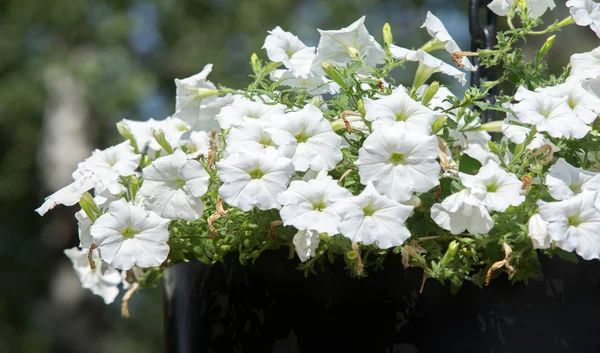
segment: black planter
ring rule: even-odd
[[[368,278],[358,280],[347,277],[343,266],[324,264],[323,272],[305,278],[303,272],[296,270],[297,260],[287,260],[287,250],[264,252],[254,265],[241,266],[234,255],[227,263],[210,266],[198,262],[178,264],[165,272],[165,351],[169,353],[239,352],[260,353],[338,353],[417,353],[545,352],[600,352],[600,261],[581,261],[577,265],[557,258],[541,258],[544,277],[525,284],[511,285],[504,276],[496,279],[487,288],[481,289],[467,283],[456,295],[451,295],[448,288],[433,280],[427,281],[423,294],[417,294],[421,281],[421,271],[417,269],[403,270],[399,256],[389,256],[385,263],[385,271],[371,272]]]

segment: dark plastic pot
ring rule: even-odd
[[[303,272],[296,270],[297,259],[287,260],[287,250],[264,252],[254,265],[241,266],[234,255],[226,263],[210,266],[197,262],[177,264],[165,272],[165,352],[170,353],[230,353],[234,352],[267,353],[354,353],[424,353],[543,352],[600,352],[600,261],[581,261],[577,265],[558,258],[540,258],[544,277],[525,284],[510,284],[505,275],[493,280],[489,287],[482,289],[468,283],[455,295],[451,295],[448,286],[443,286],[434,280],[427,281],[423,294],[417,294],[421,281],[421,270],[415,269],[403,270],[399,256],[388,256],[384,271],[370,272],[369,277],[359,280],[348,277],[342,265],[325,263],[321,274],[304,277]]]

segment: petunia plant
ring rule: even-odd
[[[286,247],[301,272],[318,275],[321,261],[343,262],[351,277],[362,277],[381,268],[386,256],[400,256],[405,267],[421,268],[425,277],[448,283],[454,292],[467,280],[481,286],[504,273],[513,281],[525,281],[539,274],[538,257],[557,255],[571,261],[600,259],[600,47],[586,53],[576,53],[557,76],[549,74],[544,59],[564,26],[575,24],[599,31],[600,5],[590,0],[567,0],[571,16],[544,27],[539,16],[555,7],[553,0],[494,0],[489,9],[506,18],[508,30],[498,33],[496,47],[469,53],[461,50],[438,18],[428,12],[423,26],[432,38],[418,48],[405,48],[394,42],[390,25],[385,24],[381,43],[368,33],[363,18],[340,30],[321,30],[318,47],[308,47],[296,36],[279,27],[269,31],[263,46],[267,60],[251,55],[252,82],[242,90],[213,84],[208,78],[213,65],[207,64],[198,75],[175,80],[177,96],[175,114],[162,120],[122,121],[116,125],[125,142],[96,152],[77,167],[72,183],[48,197],[37,211],[42,215],[57,205],[81,205],[75,216],[79,224],[80,247],[65,250],[83,284],[110,304],[119,293],[119,286],[132,291],[124,296],[127,301],[136,288],[154,286],[167,266],[195,259],[211,264],[232,256],[248,266],[265,251]],[[482,82],[481,88],[465,88],[473,57],[481,65],[498,69],[499,80]],[[519,47],[531,36],[549,36],[531,59]],[[414,70],[412,85],[395,84],[392,74],[397,70]],[[482,124],[480,113],[492,110],[500,120]],[[492,87],[503,88],[491,105],[486,99]],[[431,79],[434,72],[446,77],[447,87]]]

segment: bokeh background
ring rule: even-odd
[[[120,319],[120,297],[107,307],[100,298],[81,288],[78,280],[62,250],[78,244],[74,208],[58,207],[42,218],[33,212],[47,195],[72,181],[70,175],[77,163],[89,155],[94,148],[104,148],[120,140],[114,123],[124,118],[139,120],[151,118],[162,119],[174,111],[175,86],[172,79],[187,77],[200,71],[206,63],[215,63],[210,79],[232,87],[242,87],[248,83],[250,55],[254,52],[266,59],[261,47],[267,32],[277,25],[298,35],[307,45],[316,46],[319,38],[316,28],[337,29],[348,25],[363,15],[367,15],[366,25],[377,40],[381,41],[381,27],[386,21],[391,24],[396,44],[407,47],[418,47],[430,38],[421,26],[428,9],[440,18],[463,49],[469,49],[467,0],[207,0],[203,1],[181,0],[0,0],[0,352],[112,352],[159,352],[163,350],[161,289],[140,291],[131,299],[131,320]],[[561,33],[551,54],[552,71],[567,65],[569,52],[590,50],[598,45],[598,40],[589,29],[573,27]],[[568,15],[563,0],[557,0],[558,10],[543,17],[549,21]],[[398,75],[399,83],[410,83],[409,76]],[[545,38],[529,41],[532,46],[539,45]]]

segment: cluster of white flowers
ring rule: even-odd
[[[600,49],[571,56],[572,75],[563,83],[534,90],[519,86],[503,124],[503,143],[517,146],[503,154],[491,148],[490,136],[482,127],[477,112],[466,107],[450,109],[452,99],[457,99],[448,88],[424,83],[436,72],[448,75],[464,86],[467,72],[475,69],[463,53],[439,19],[428,12],[423,26],[433,38],[419,50],[400,48],[388,39],[382,47],[367,31],[363,18],[340,30],[322,30],[318,47],[307,47],[298,37],[278,27],[269,32],[263,47],[271,62],[270,79],[279,85],[306,91],[305,101],[288,104],[276,95],[217,88],[208,78],[212,65],[206,65],[199,74],[175,82],[177,91],[175,114],[162,120],[135,121],[124,120],[117,125],[126,142],[94,153],[77,167],[71,184],[49,196],[37,211],[42,215],[58,204],[70,206],[80,203],[83,210],[75,214],[79,222],[80,246],[66,251],[84,285],[109,303],[117,296],[122,274],[131,269],[162,266],[168,260],[170,229],[173,221],[195,222],[202,219],[208,233],[214,212],[223,217],[225,208],[248,212],[276,210],[281,224],[295,228],[291,241],[302,263],[316,256],[322,239],[339,235],[352,242],[384,249],[401,246],[411,237],[416,239],[427,234],[411,234],[407,224],[418,209],[449,234],[487,235],[495,226],[495,216],[517,208],[527,200],[529,187],[513,166],[529,150],[558,152],[557,140],[574,141],[593,134],[600,109]],[[529,234],[535,248],[559,247],[588,259],[600,259],[600,171],[577,167],[598,165],[597,149],[580,149],[579,154],[556,158],[545,178],[531,181],[546,188],[554,201],[538,200],[539,211],[529,218]],[[356,111],[331,113],[328,103],[345,89],[330,69],[358,61],[363,66],[354,75],[382,83],[378,92],[362,96]],[[369,68],[407,61],[418,62],[413,87],[395,86],[377,78]],[[598,31],[599,6],[589,0],[567,1],[575,22]],[[537,17],[555,6],[552,0],[526,0],[529,16]],[[512,0],[494,0],[489,7],[501,16],[520,8]],[[477,171],[468,174],[457,166],[468,158],[481,164]],[[441,182],[443,178],[454,181],[453,190],[440,199]],[[422,194],[437,195],[429,205],[421,205]],[[442,50],[441,60],[430,53]],[[358,183],[345,183],[350,174]],[[451,57],[457,65],[447,63]]]

